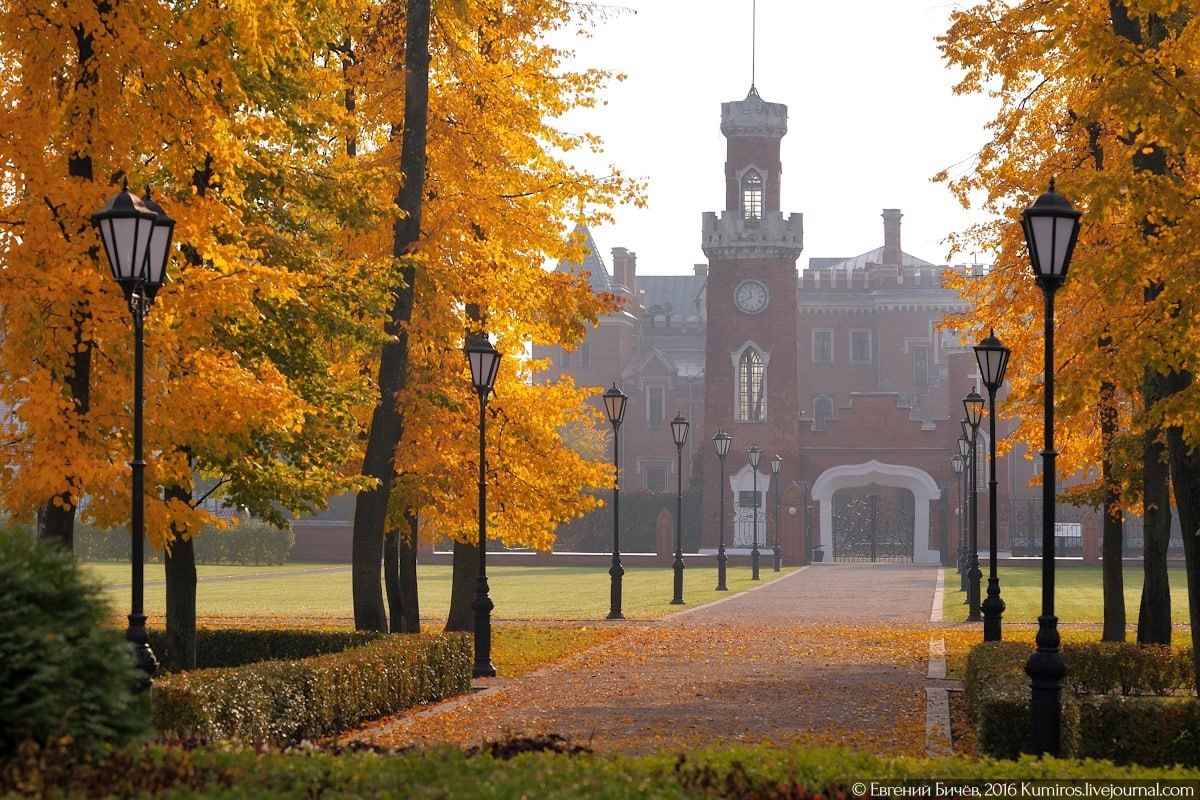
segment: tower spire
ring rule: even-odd
[[[752,91],[756,84],[756,10],[757,0],[752,0],[752,30],[751,85]]]

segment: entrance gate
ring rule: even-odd
[[[841,562],[883,562],[912,563],[914,550],[915,498],[912,491],[901,487],[872,485],[837,490],[833,496],[833,560]]]

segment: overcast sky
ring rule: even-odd
[[[764,100],[788,106],[789,131],[782,141],[782,212],[804,214],[805,248],[798,265],[803,269],[811,257],[852,256],[883,245],[881,209],[902,209],[903,250],[937,264],[947,262],[946,235],[979,217],[963,210],[944,185],[929,180],[940,169],[966,170],[988,135],[984,127],[995,105],[987,98],[954,96],[956,77],[942,61],[934,38],[945,30],[952,5],[940,0],[757,0],[757,37],[752,37],[752,0],[607,0],[631,11],[611,14],[590,40],[570,40],[580,65],[612,68],[629,76],[609,89],[607,106],[569,117],[570,128],[585,126],[607,141],[607,161],[648,182],[649,207],[618,209],[616,224],[594,228],[592,233],[607,263],[612,247],[621,246],[637,252],[639,274],[685,274],[705,259],[699,245],[702,212],[723,210],[725,141],[719,130],[720,103],[744,99],[753,81]],[[955,263],[970,263],[971,254],[954,258]]]

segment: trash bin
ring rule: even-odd
[[[814,563],[823,562],[823,558],[824,554],[822,547],[817,547],[812,549],[811,554],[811,558],[810,560]]]

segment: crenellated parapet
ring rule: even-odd
[[[761,219],[744,220],[739,213],[726,211],[718,216],[716,212],[704,212],[702,219],[702,251],[711,260],[742,259],[798,259],[803,249],[803,214],[793,212],[785,218],[781,211],[767,211]]]

